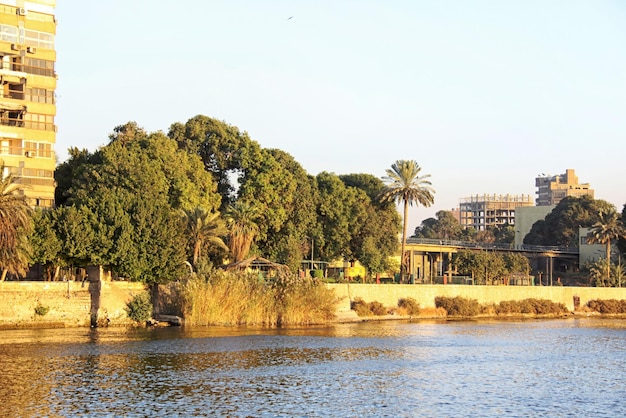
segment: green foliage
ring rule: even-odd
[[[53,216],[54,210],[35,210],[33,213],[33,230],[28,239],[30,244],[31,252],[31,263],[39,263],[44,267],[46,274],[46,280],[53,280],[53,269],[61,265],[61,255],[62,243],[57,234],[54,227]]]
[[[134,296],[132,300],[127,303],[126,311],[129,318],[134,321],[139,322],[144,322],[150,320],[152,317],[153,310],[153,306],[148,292],[143,292]]]
[[[414,298],[408,297],[406,298],[402,298],[398,300],[398,307],[406,311],[407,315],[415,316],[420,314],[420,309],[419,304]]]
[[[176,279],[182,274],[186,257],[184,230],[178,211],[202,206],[210,211],[218,207],[220,202],[216,184],[205,170],[199,158],[179,150],[177,143],[159,132],[149,135],[133,122],[115,128],[109,144],[93,154],[77,151],[71,154],[71,159],[59,168],[57,175],[66,207],[61,208],[56,220],[59,237],[63,243],[62,256],[68,264],[78,265],[97,264],[109,266],[116,274],[138,281],[157,283]],[[59,179],[60,175],[74,175],[72,179]]]
[[[439,296],[435,298],[435,306],[438,308],[442,308],[446,310],[448,316],[461,317],[472,317],[480,314],[482,310],[480,305],[477,300],[460,297],[454,297],[452,298]]]
[[[44,316],[49,312],[50,308],[49,306],[45,306],[38,302],[39,303],[35,306],[34,311],[35,315],[40,316]]]
[[[587,303],[587,307],[592,310],[598,312],[602,314],[626,314],[626,300],[621,300],[611,299],[605,300],[595,299],[597,300],[592,300]]]
[[[315,270],[311,270],[311,276],[314,278],[319,279],[323,278],[324,274],[324,271],[320,269],[313,269]]]
[[[583,270],[588,272],[589,281],[589,285],[597,287],[620,287],[626,283],[624,268],[622,264],[609,264],[607,258],[601,258],[597,261],[589,262],[584,265]],[[607,275],[607,270],[608,272],[608,278]]]
[[[486,251],[480,251],[462,250],[455,254],[453,258],[453,262],[461,275],[471,275],[477,284],[487,284],[491,283],[495,280],[511,274],[527,274],[530,270],[530,265],[528,260],[524,255],[513,253],[501,253]]]
[[[222,254],[225,256],[228,248],[221,238],[228,234],[228,230],[219,212],[211,213],[205,209],[197,206],[194,210],[183,210],[183,219],[186,229],[185,233],[188,241],[188,260],[192,265],[197,266],[198,262],[201,257],[206,256],[211,248],[224,250]],[[223,257],[218,261],[223,261]]]
[[[578,197],[567,197],[562,200],[544,220],[536,222],[524,239],[524,244],[573,247],[578,247],[578,237],[579,227],[590,228],[600,220],[599,213],[608,210],[613,205],[603,200],[596,200],[589,196]]]
[[[434,201],[434,190],[431,183],[428,179],[431,175],[420,175],[422,169],[417,162],[412,160],[397,160],[390,168],[386,170],[387,176],[383,177],[386,185],[378,198],[383,202],[389,202],[393,201],[403,204],[403,223],[401,249],[401,267],[402,273],[406,273],[408,267],[405,263],[405,250],[407,234],[408,220],[408,206],[414,204],[429,207]]]
[[[31,211],[23,192],[23,187],[9,171],[8,175],[4,165],[0,160],[0,266],[2,270],[1,282],[7,273],[18,274],[25,274],[28,266],[28,257],[30,250],[27,237],[32,229]]]
[[[414,237],[419,238],[454,240],[460,240],[463,236],[463,229],[458,220],[450,211],[440,210],[435,214],[437,218],[428,218],[422,221],[421,225],[416,228],[414,232]]]

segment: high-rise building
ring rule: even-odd
[[[589,196],[594,198],[594,190],[590,188],[589,183],[579,184],[578,179],[573,169],[567,169],[565,174],[553,176],[543,174],[536,178],[537,195],[536,202],[536,206],[556,205],[564,198],[569,196],[576,197]]]
[[[461,226],[465,228],[472,227],[478,231],[486,230],[488,226],[514,225],[515,221],[515,209],[519,207],[530,206],[534,206],[530,195],[494,195],[483,194],[461,199],[459,204],[460,220]]]
[[[4,166],[5,174],[12,171],[23,188],[23,192],[32,207],[52,207],[54,203],[54,172],[56,165],[56,158],[54,148],[56,140],[56,127],[54,120],[56,114],[55,93],[57,82],[55,70],[56,55],[55,46],[56,23],[55,12],[56,0],[0,0],[0,159]]]

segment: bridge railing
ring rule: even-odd
[[[440,246],[448,246],[460,248],[475,249],[483,249],[488,250],[490,249],[504,251],[502,250],[539,252],[554,252],[576,254],[580,251],[577,247],[545,246],[523,244],[519,246],[503,243],[493,243],[475,242],[456,240],[445,240],[421,238],[407,238],[407,244],[416,244]]]

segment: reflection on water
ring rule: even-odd
[[[0,416],[30,417],[50,416],[407,416],[625,416],[626,320],[569,319],[550,321],[498,322],[376,322],[293,329],[215,328],[0,330]]]

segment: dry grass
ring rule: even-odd
[[[214,271],[206,278],[195,277],[187,281],[183,288],[183,313],[186,323],[192,325],[255,325],[276,326],[324,323],[334,318],[337,301],[333,292],[317,281],[309,279],[288,282],[284,288],[253,274],[240,274],[221,271]]]

